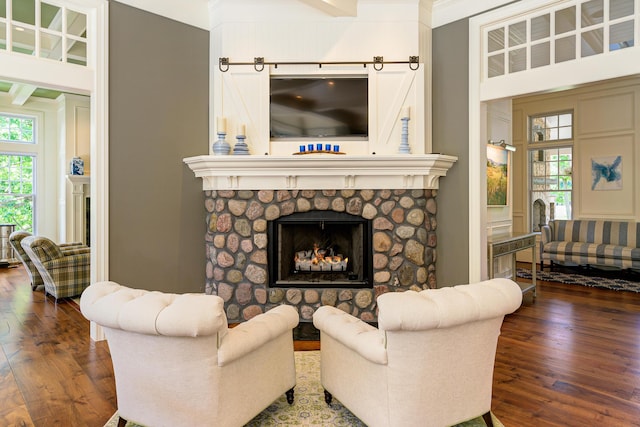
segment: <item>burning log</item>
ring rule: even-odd
[[[333,248],[323,249],[319,248],[317,244],[314,244],[313,250],[298,251],[294,257],[295,265],[295,269],[301,271],[346,271],[348,262],[348,258],[344,257],[340,254],[334,254]]]

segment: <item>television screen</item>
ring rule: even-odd
[[[304,77],[279,77],[273,76],[270,81],[270,133],[272,138],[357,138],[366,139],[368,135],[368,77],[358,76]]]

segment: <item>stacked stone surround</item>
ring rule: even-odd
[[[206,248],[206,294],[217,294],[224,299],[227,317],[231,323],[247,320],[277,305],[286,304],[294,306],[299,312],[301,321],[310,321],[316,309],[322,305],[335,306],[367,322],[377,322],[376,296],[389,291],[418,290],[436,287],[435,269],[436,255],[436,190],[297,190],[223,191],[205,191],[208,231],[205,236]],[[371,288],[359,289],[328,287],[281,288],[268,286],[267,227],[268,221],[299,212],[307,212],[312,210],[346,212],[372,221],[373,269],[373,283]]]

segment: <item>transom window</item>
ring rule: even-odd
[[[35,56],[41,58],[87,66],[87,15],[71,9],[41,0],[0,0],[0,50],[6,50],[10,52]]]
[[[632,0],[576,0],[563,2],[540,13],[537,9],[525,17],[519,16],[506,23],[502,23],[497,27],[488,28],[485,32],[484,55],[484,74],[488,79],[615,51],[634,47],[636,30],[636,3]]]
[[[35,143],[34,122],[34,118],[14,115],[0,115],[0,141],[6,142],[23,143]]]
[[[548,141],[568,140],[573,138],[572,130],[573,126],[573,112],[565,112],[563,113],[548,114],[534,117],[531,118],[530,123],[531,134],[529,141],[533,143],[537,142]]]

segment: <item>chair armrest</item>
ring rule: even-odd
[[[69,242],[67,243],[59,243],[58,245],[62,250],[62,248],[79,247],[87,247],[86,245],[80,242]]]
[[[357,318],[339,309],[329,306],[322,306],[313,314],[313,320],[314,326],[340,343],[354,351],[364,358],[374,363],[381,364],[387,364],[387,358],[385,333]]]
[[[52,271],[58,269],[79,269],[83,267],[90,267],[90,255],[89,251],[84,253],[74,254],[46,261],[41,263],[47,271]]]
[[[90,253],[91,249],[91,248],[83,245],[81,246],[68,246],[60,247],[62,253],[66,256],[70,255],[86,253]]]
[[[227,334],[221,339],[218,348],[218,365],[223,366],[230,363],[255,350],[272,340],[286,333],[290,334],[291,338],[291,342],[293,342],[293,334],[292,329],[298,325],[299,317],[297,310],[291,306],[285,305],[280,305],[237,326],[228,330]]]
[[[543,259],[544,249],[545,244],[551,242],[552,238],[552,231],[550,226],[548,225],[543,225],[541,228],[541,236],[539,248],[539,260],[542,267],[542,265],[544,261]]]
[[[548,225],[543,225],[541,228],[541,244],[543,245],[552,241],[552,234],[551,227]]]

